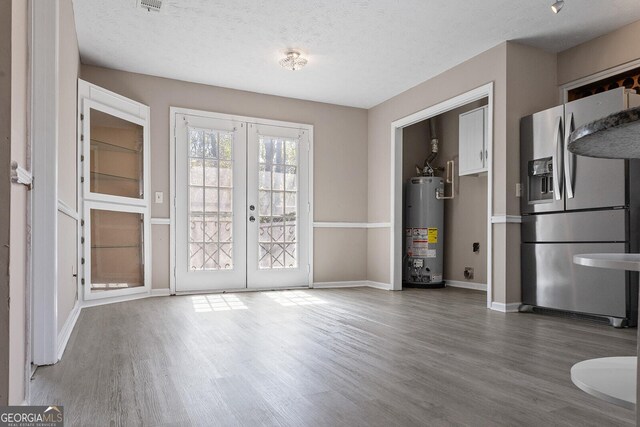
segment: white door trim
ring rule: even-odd
[[[309,133],[309,163],[308,167],[309,173],[309,201],[310,205],[309,218],[309,263],[310,267],[308,287],[313,287],[314,264],[313,259],[313,237],[314,189],[314,163],[313,159],[314,147],[314,126],[310,124],[299,123],[220,113],[187,108],[170,106],[169,130],[170,162],[170,213],[169,217],[170,233],[169,241],[170,249],[170,294],[176,294],[176,288],[175,231],[176,227],[175,220],[175,212],[176,206],[175,199],[176,189],[175,185],[176,171],[176,115],[181,114],[191,115],[224,120],[232,120],[261,125],[266,125],[304,129]]]
[[[57,177],[58,115],[58,2],[30,1],[30,16],[31,67],[30,96],[32,161],[31,171],[35,176],[32,199],[31,249],[32,305],[32,362],[37,365],[55,364],[58,360],[57,301],[57,250],[58,182]]]
[[[391,180],[390,185],[391,192],[390,203],[391,224],[390,235],[390,277],[393,290],[402,290],[402,229],[402,129],[413,124],[430,118],[478,100],[488,97],[488,127],[487,131],[488,139],[487,149],[488,153],[487,173],[488,177],[487,202],[487,307],[491,309],[492,297],[492,226],[491,219],[493,215],[493,147],[494,83],[490,82],[482,86],[437,104],[395,121],[391,123],[390,146],[390,176]]]

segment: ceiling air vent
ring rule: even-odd
[[[162,5],[162,0],[139,0],[138,2],[140,7],[150,12],[152,11],[155,12],[160,12]]]

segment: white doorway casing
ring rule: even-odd
[[[487,218],[487,307],[491,309],[492,297],[492,229],[493,195],[493,122],[494,106],[493,101],[494,83],[490,82],[482,86],[400,119],[391,123],[391,148],[390,159],[391,181],[390,185],[391,197],[390,262],[391,290],[402,290],[402,211],[403,207],[402,198],[402,158],[403,128],[481,99],[488,98],[488,127],[487,131],[488,139],[487,147],[488,151]]]

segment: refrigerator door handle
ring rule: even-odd
[[[562,162],[563,151],[561,146],[562,136],[562,117],[558,116],[556,120],[555,127],[556,132],[555,137],[554,150],[554,154],[552,159],[553,175],[553,186],[554,196],[556,200],[561,200],[562,198],[560,180],[562,176],[562,172],[559,172]]]
[[[574,198],[573,181],[574,172],[573,169],[573,154],[567,150],[567,145],[571,132],[575,129],[573,113],[569,113],[566,124],[564,151],[564,168],[565,182],[567,198]]]

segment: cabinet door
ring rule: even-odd
[[[486,108],[483,107],[464,113],[459,116],[459,166],[460,170],[459,175],[465,175],[483,172],[486,170],[485,163],[485,112]]]

